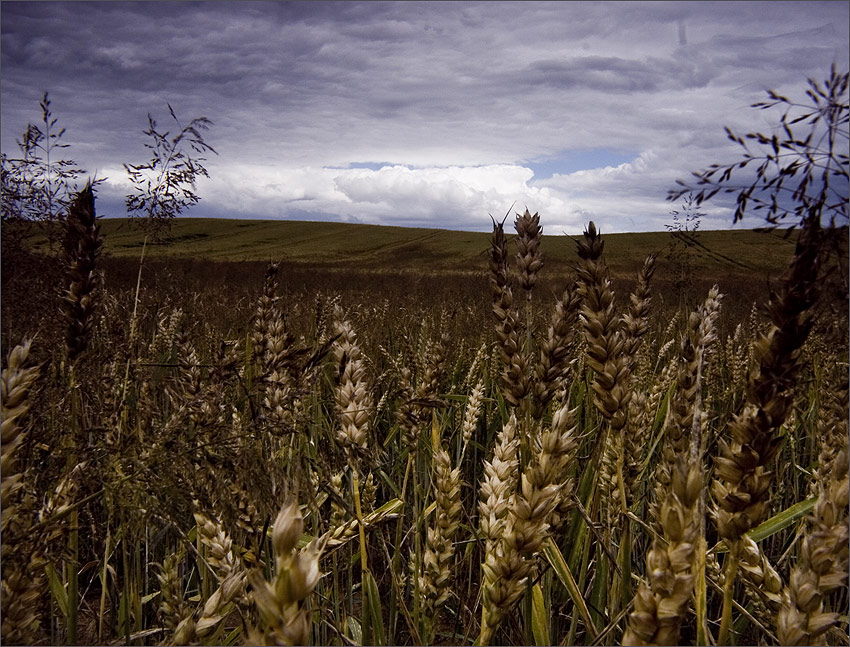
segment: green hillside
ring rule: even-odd
[[[175,257],[235,261],[251,260],[260,261],[278,260],[321,268],[354,268],[389,272],[412,271],[434,273],[479,273],[486,267],[489,234],[432,229],[422,229],[343,223],[291,221],[177,218],[167,236],[156,244],[148,244],[146,255],[159,258]],[[778,234],[748,230],[700,232],[697,240],[701,246],[691,247],[691,269],[703,278],[730,274],[747,274],[759,279],[779,272],[786,267],[794,246]],[[633,272],[650,252],[660,252],[659,263],[672,264],[666,257],[674,242],[669,232],[614,234],[603,233],[606,247],[605,257],[614,275]],[[144,240],[143,233],[126,219],[103,219],[102,224],[106,253],[118,257],[139,257]],[[574,263],[575,245],[569,236],[545,236],[542,244],[547,266],[556,267]]]

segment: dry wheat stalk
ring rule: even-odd
[[[526,292],[527,301],[531,300],[532,291],[536,283],[538,274],[543,265],[543,258],[540,249],[540,244],[542,237],[542,230],[538,213],[531,215],[527,208],[523,215],[517,214],[515,221],[515,229],[517,233],[516,246],[517,246],[516,263],[519,284]]]
[[[361,490],[361,502],[363,513],[369,513],[374,512],[377,495],[377,484],[374,478],[374,474],[370,470],[364,481]]]
[[[690,314],[687,332],[682,341],[676,389],[665,429],[661,460],[656,472],[656,500],[653,512],[661,534],[667,542],[666,547],[656,537],[647,555],[648,584],[642,584],[634,598],[635,611],[630,614],[628,628],[623,637],[624,644],[677,644],[679,637],[679,630],[692,594],[696,572],[696,551],[704,532],[703,476],[702,472],[703,418],[701,407],[703,367],[705,356],[716,340],[715,323],[719,308],[720,296],[716,286],[710,292],[702,307]]]
[[[801,234],[797,252],[781,295],[770,302],[769,308],[773,325],[767,334],[761,336],[755,346],[760,368],[749,380],[747,388],[747,407],[730,424],[732,443],[719,439],[720,455],[717,459],[717,478],[711,488],[717,505],[715,517],[719,535],[731,545],[762,520],[767,507],[771,474],[767,469],[779,448],[780,440],[775,434],[790,411],[799,351],[807,336],[811,325],[806,314],[815,301],[817,274],[817,247],[816,232],[805,229]]]
[[[825,606],[826,598],[831,591],[845,585],[848,575],[848,543],[850,539],[850,519],[847,514],[850,503],[850,463],[848,457],[847,385],[845,376],[840,400],[843,405],[835,423],[837,429],[834,437],[839,443],[827,442],[821,454],[821,466],[816,473],[818,497],[803,538],[797,565],[792,569],[788,585],[782,590],[781,605],[776,619],[779,642],[785,645],[806,645],[823,644],[823,634],[840,621],[840,615]]]
[[[625,645],[678,645],[680,627],[693,593],[695,553],[701,530],[700,499],[703,479],[701,463],[693,460],[686,452],[673,456],[674,463],[670,465],[671,479],[666,495],[660,506],[660,524],[666,545],[656,538],[647,554],[647,583],[641,584],[634,598],[634,609],[628,618],[628,626],[621,641]]]
[[[453,538],[460,524],[462,510],[460,498],[460,468],[452,469],[448,453],[441,447],[434,452],[432,463],[432,481],[434,485],[436,508],[434,514],[434,524],[427,529],[426,545],[419,584],[419,591],[424,598],[422,602],[424,612],[433,632],[434,626],[439,608],[447,601],[451,594],[452,570],[451,566],[454,559],[454,551]]]
[[[30,340],[25,340],[12,350],[3,369],[0,384],[2,391],[2,420],[1,424],[2,448],[0,452],[0,473],[2,477],[0,488],[0,502],[4,512],[1,529],[5,531],[9,521],[14,515],[14,511],[11,507],[13,496],[21,486],[22,475],[17,471],[15,453],[26,435],[20,425],[30,406],[29,397],[30,391],[39,374],[38,367],[30,366],[28,361],[31,344]]]
[[[655,271],[656,254],[652,254],[645,259],[644,264],[638,275],[635,290],[630,296],[630,302],[628,311],[622,318],[622,324],[624,339],[624,354],[632,359],[632,370],[638,356],[638,352],[642,344],[642,340],[649,328],[648,320],[651,301],[650,281]]]
[[[103,243],[99,225],[95,213],[94,196],[90,183],[83,190],[79,192],[69,208],[65,224],[65,236],[63,244],[65,256],[65,274],[68,286],[64,291],[62,308],[63,314],[67,322],[66,341],[69,359],[73,361],[77,357],[85,350],[89,342],[94,321],[94,314],[100,298],[102,279],[97,269],[97,264]]]
[[[179,572],[179,567],[185,555],[185,550],[182,545],[174,552],[169,554],[163,562],[157,574],[161,593],[159,610],[161,619],[169,633],[173,634],[179,625],[191,616],[191,612],[184,598],[182,584]]]
[[[174,645],[183,645],[192,644],[200,640],[211,638],[219,627],[220,623],[230,614],[234,607],[233,602],[245,589],[245,572],[236,572],[223,581],[213,594],[191,615],[180,621],[169,644]]]
[[[710,291],[702,306],[689,314],[687,332],[683,337],[677,368],[677,382],[664,432],[664,442],[662,448],[662,459],[656,471],[656,505],[653,509],[653,514],[658,521],[658,506],[666,498],[671,477],[669,469],[675,462],[675,457],[680,454],[690,454],[695,460],[702,456],[703,437],[702,394],[704,389],[702,380],[705,358],[716,342],[716,323],[721,297],[715,285]]]
[[[332,528],[321,536],[318,540],[324,547],[324,554],[329,554],[345,545],[355,537],[358,536],[360,525],[357,519],[350,519],[350,520]],[[378,523],[398,518],[397,510],[398,506],[392,506],[388,507],[386,505],[364,516],[363,525],[366,530]]]
[[[339,425],[337,432],[337,440],[349,455],[365,452],[371,429],[373,403],[371,391],[367,377],[364,359],[357,341],[357,336],[350,323],[344,319],[342,310],[338,305],[334,311],[335,321],[334,332],[337,338],[332,347],[333,356],[339,368],[339,382],[335,390],[335,395]]]
[[[631,391],[628,387],[631,358],[624,355],[624,342],[614,308],[614,296],[607,268],[601,257],[605,244],[591,221],[582,239],[577,241],[577,249],[580,260],[577,270],[582,305],[579,317],[581,321],[587,346],[586,352],[588,364],[595,374],[591,387],[594,393],[594,404],[609,423],[612,429],[618,431],[625,425],[627,406]]]
[[[15,454],[25,436],[22,426],[23,420],[30,407],[29,395],[39,374],[39,367],[29,365],[30,340],[25,340],[10,352],[0,378],[0,392],[2,396],[0,431],[2,438],[2,452],[0,456],[0,473],[2,480],[0,503],[2,510],[0,533],[2,540],[2,582],[0,586],[0,614],[2,618],[2,629],[0,635],[3,644],[34,644],[39,620],[39,601],[42,585],[40,546],[29,541],[27,536],[33,520],[30,512],[19,508],[19,493],[23,486],[22,475],[18,470]]]
[[[347,520],[348,515],[346,509],[336,501],[344,499],[343,488],[343,471],[338,471],[331,476],[330,481],[330,488],[337,497],[337,499],[331,498],[331,505],[330,528],[336,528],[344,524]]]
[[[739,570],[745,589],[746,594],[751,603],[754,615],[767,624],[771,624],[780,604],[783,582],[780,576],[756,542],[751,539],[747,534],[741,538],[741,546],[739,560]]]
[[[535,416],[540,418],[554,394],[568,378],[570,351],[579,307],[581,302],[575,282],[571,279],[565,288],[561,298],[557,301],[551,317],[546,337],[541,345],[538,362],[535,366],[534,398],[535,406]]]
[[[725,568],[724,602],[718,639],[722,642],[728,640],[731,621],[732,591],[740,557],[741,537],[763,520],[768,508],[772,476],[770,467],[780,447],[781,439],[777,432],[785,420],[791,408],[800,351],[811,329],[811,318],[808,312],[816,302],[821,232],[815,219],[809,219],[800,234],[795,254],[780,293],[772,298],[768,308],[772,323],[768,332],[754,344],[759,367],[748,381],[746,407],[730,424],[732,440],[718,439],[719,455],[716,459],[716,477],[712,485],[712,494],[716,504],[713,515],[718,532],[729,548]]]
[[[512,406],[517,407],[529,392],[531,387],[529,376],[529,361],[522,347],[519,328],[518,313],[514,306],[511,282],[507,261],[507,241],[502,224],[494,221],[494,229],[491,237],[490,260],[490,281],[493,298],[493,312],[498,320],[495,328],[499,344],[503,368],[501,372],[502,390],[506,401]]]
[[[478,421],[481,415],[483,405],[485,385],[483,379],[478,381],[470,394],[466,404],[461,430],[462,430],[462,445],[461,456],[458,463],[462,464],[469,443],[478,425]]]
[[[608,423],[602,429],[599,485],[600,499],[609,530],[614,526],[611,515],[617,508],[624,514],[628,508],[628,497],[623,476],[624,429],[631,395],[630,374],[634,359],[626,354],[625,336],[614,308],[614,298],[607,266],[602,257],[604,243],[592,220],[582,238],[577,241],[577,251],[580,260],[576,269],[580,294],[582,301],[579,318],[583,329],[586,360],[594,375],[591,385],[594,405]]]
[[[304,528],[302,516],[296,503],[281,508],[271,532],[276,564],[276,575],[271,583],[267,582],[259,570],[252,571],[248,578],[253,588],[252,596],[260,615],[261,625],[250,630],[248,638],[252,645],[306,645],[309,640],[311,625],[309,609],[307,602],[320,577],[318,562],[324,547],[323,540],[313,540],[301,551],[296,550]]]
[[[268,348],[269,330],[275,311],[275,305],[278,299],[276,295],[278,284],[279,263],[272,262],[268,265],[264,279],[263,292],[257,303],[251,335],[251,351],[254,362],[258,364],[262,361]]]
[[[234,553],[232,547],[232,541],[219,522],[196,510],[193,514],[195,519],[198,536],[206,550],[204,557],[218,581],[222,582],[235,572],[244,571],[244,566],[239,558]]]
[[[538,435],[533,447],[531,462],[520,478],[520,486],[510,500],[502,535],[498,540],[493,541],[483,563],[482,602],[482,621],[478,644],[488,644],[496,628],[525,591],[525,585],[534,567],[534,559],[549,534],[549,520],[558,503],[568,496],[571,485],[565,478],[566,467],[577,444],[575,436],[575,421],[573,412],[564,407],[554,413],[551,427]]]
[[[512,414],[510,418],[502,427],[498,434],[492,460],[484,462],[484,474],[480,485],[479,522],[481,533],[485,540],[485,551],[489,553],[505,532],[505,519],[515,491],[518,477],[519,456],[518,456],[519,442],[516,417]]]
[[[484,341],[479,347],[472,361],[460,388],[463,390],[468,390],[479,375],[482,366],[486,358],[488,350],[488,344]]]
[[[414,396],[417,400],[437,400],[440,390],[440,384],[445,376],[447,356],[447,351],[450,340],[448,332],[444,331],[436,343],[429,339],[424,352],[425,369]]]

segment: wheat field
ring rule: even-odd
[[[5,355],[2,376],[2,643],[7,644],[297,645],[848,644],[848,373],[847,230],[823,230],[810,222],[800,232],[793,258],[765,301],[741,309],[715,285],[693,303],[658,297],[655,288],[657,258],[650,254],[624,290],[615,291],[600,232],[589,222],[569,272],[548,276],[539,215],[516,214],[513,237],[495,222],[479,281],[471,291],[430,289],[390,298],[380,285],[357,285],[344,294],[318,290],[309,296],[286,289],[285,267],[271,262],[257,284],[216,295],[178,280],[157,285],[140,273],[137,286],[111,288],[102,268],[103,241],[91,191],[83,191],[68,212],[58,275],[30,273],[26,312],[3,301]]]

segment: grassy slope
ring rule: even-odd
[[[374,271],[460,272],[480,273],[486,266],[489,234],[429,229],[418,229],[342,223],[178,218],[164,242],[147,247],[151,257],[187,257],[221,260],[282,260],[316,267],[369,269]],[[793,251],[793,245],[774,234],[742,230],[700,232],[699,241],[712,252],[697,250],[691,267],[704,278],[731,274],[744,275],[760,281],[785,269]],[[651,251],[661,252],[660,261],[665,265],[664,253],[670,248],[671,236],[666,232],[605,235],[607,261],[614,275],[631,274]],[[102,223],[107,253],[116,256],[139,257],[144,236],[125,219],[104,219]],[[572,264],[575,258],[575,244],[566,236],[545,236],[543,246],[547,266],[553,269]]]

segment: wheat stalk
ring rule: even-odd
[[[313,540],[301,551],[296,550],[304,528],[303,519],[297,505],[293,503],[281,508],[272,530],[272,543],[275,557],[276,573],[272,582],[267,582],[259,570],[252,571],[248,577],[252,590],[252,596],[260,616],[260,626],[250,629],[248,638],[252,645],[304,645],[308,643],[311,625],[307,601],[319,580],[320,576],[318,561],[324,549],[324,543],[320,540]]]
[[[822,635],[840,622],[840,614],[826,608],[826,599],[830,592],[842,586],[848,578],[848,544],[850,540],[850,518],[847,513],[850,502],[850,450],[848,446],[847,391],[846,375],[839,400],[838,415],[834,418],[835,430],[834,435],[827,436],[820,458],[821,466],[816,474],[818,497],[803,538],[797,565],[792,569],[788,584],[782,591],[780,606],[776,619],[778,639],[782,645],[809,645],[822,644]]]
[[[494,219],[490,250],[490,281],[493,298],[493,312],[497,320],[495,328],[500,347],[503,368],[501,373],[502,391],[506,401],[516,408],[529,392],[531,388],[529,376],[529,361],[522,347],[519,328],[518,313],[513,303],[513,295],[507,261],[507,242],[502,223],[497,223]]]
[[[33,520],[28,512],[20,508],[18,499],[23,483],[23,475],[18,469],[16,454],[26,435],[21,425],[30,407],[29,396],[39,375],[39,367],[31,366],[29,360],[31,341],[25,340],[10,352],[0,378],[0,393],[2,417],[0,424],[2,447],[0,451],[0,505],[2,509],[0,532],[2,539],[2,581],[0,585],[0,610],[2,617],[2,644],[34,644],[40,616],[39,603],[43,582],[41,546],[28,537]]]
[[[521,475],[518,489],[513,495],[506,493],[509,502],[501,537],[493,540],[482,564],[483,573],[482,592],[482,620],[477,645],[489,644],[494,631],[525,591],[525,585],[534,565],[534,558],[549,535],[549,519],[559,502],[565,499],[572,485],[565,478],[565,469],[573,451],[577,447],[574,413],[563,407],[554,414],[551,427],[540,434],[533,448],[531,463]]]
[[[97,270],[98,261],[103,243],[99,225],[95,214],[94,197],[90,183],[77,196],[69,208],[65,224],[65,237],[63,243],[65,255],[65,273],[68,286],[64,291],[62,312],[67,322],[66,339],[69,360],[73,361],[88,347],[94,321],[94,314],[100,298],[102,279]]]
[[[776,433],[790,411],[801,348],[811,329],[811,318],[807,313],[816,301],[819,260],[820,231],[816,219],[810,219],[800,234],[795,253],[780,294],[774,297],[769,305],[772,324],[768,332],[760,337],[755,346],[759,369],[748,381],[746,408],[730,423],[731,441],[718,439],[719,455],[716,459],[716,477],[712,485],[712,494],[716,505],[712,513],[718,532],[729,548],[725,568],[724,601],[718,638],[721,643],[728,641],[731,618],[733,588],[741,552],[741,537],[761,521],[767,512],[772,475],[769,468],[779,449],[781,440]]]

